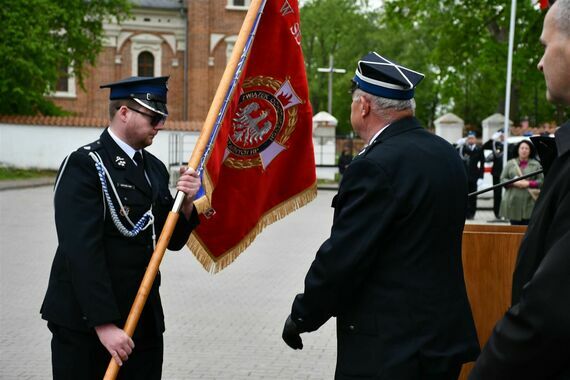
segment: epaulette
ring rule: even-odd
[[[89,144],[83,146],[77,149],[78,152],[83,152],[88,154],[89,152],[96,151],[102,148],[103,147],[99,139]]]

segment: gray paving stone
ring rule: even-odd
[[[166,317],[164,380],[191,379],[273,379],[277,380],[304,379],[333,379],[336,349],[334,320],[330,321],[317,332],[303,335],[305,347],[302,351],[292,351],[281,341],[281,330],[295,294],[302,291],[304,277],[318,247],[329,234],[332,217],[331,200],[335,191],[320,191],[317,199],[305,207],[267,228],[235,262],[217,275],[206,273],[187,249],[167,253],[161,267],[163,278],[161,289]],[[53,220],[52,191],[50,186],[0,191],[0,379],[51,379],[50,334],[38,313],[47,284],[49,272],[57,242]],[[476,221],[492,220],[492,211],[478,211]]]

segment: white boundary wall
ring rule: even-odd
[[[80,127],[8,124],[0,123],[0,164],[22,168],[52,169],[57,170],[63,160],[68,154],[82,146],[97,140],[104,129],[91,127]],[[156,136],[152,145],[146,149],[157,157],[169,167],[169,135],[181,133],[176,131],[162,130]],[[184,132],[194,134],[198,137],[198,132]]]
[[[105,128],[88,127],[29,125],[0,123],[0,165],[12,166],[19,168],[32,168],[57,170],[66,156],[80,147],[97,140]],[[188,160],[198,138],[200,132],[186,132],[163,130],[156,136],[152,145],[146,149],[156,156],[168,167],[172,164],[180,164],[179,157],[173,157],[169,154],[170,134],[183,135],[183,147],[179,147],[178,155],[188,154],[183,161]],[[320,145],[313,138],[316,160],[317,164],[335,164],[334,144]],[[321,179],[333,179],[338,171],[337,167],[318,167],[316,176]],[[170,159],[176,161],[171,164]]]

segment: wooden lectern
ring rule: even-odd
[[[512,277],[519,247],[526,230],[526,226],[494,225],[488,225],[466,224],[463,235],[462,254],[464,272],[467,291],[473,314],[480,344],[483,347],[493,330],[496,323],[504,314],[511,305],[511,293]],[[466,380],[474,364],[468,363],[463,366],[459,380]]]

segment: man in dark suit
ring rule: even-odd
[[[512,306],[497,324],[470,376],[469,380],[506,380],[510,379],[525,380],[570,380],[570,300],[570,120],[557,129],[553,143],[549,137],[541,137],[534,140],[546,173],[544,183],[518,254],[512,285]],[[570,77],[567,72],[570,65],[570,0],[558,0],[547,13],[540,39],[545,49],[538,66],[545,76],[548,101],[570,106]],[[540,151],[543,146],[553,145],[552,151]]]
[[[468,192],[471,193],[477,191],[479,185],[483,183],[484,169],[484,161],[485,161],[482,147],[477,145],[475,132],[472,131],[468,133],[465,143],[459,146],[459,154],[464,163],[465,168],[467,175]],[[477,208],[477,197],[475,196],[469,197],[468,203],[466,219],[474,219]]]
[[[359,62],[354,82],[351,122],[355,131],[369,145],[348,165],[338,192],[333,201],[334,219],[330,237],[322,244],[306,276],[304,293],[297,295],[283,329],[283,340],[294,349],[303,348],[299,333],[315,331],[331,317],[337,317],[338,352],[335,379],[390,379],[407,380],[434,379],[441,380],[456,379],[462,364],[476,358],[479,348],[463,277],[461,254],[461,242],[467,202],[467,181],[462,163],[453,147],[444,140],[426,131],[414,117],[414,87],[424,76],[371,52]]]
[[[162,367],[164,319],[159,293],[160,275],[156,278],[132,340],[122,329],[154,249],[155,242],[173,205],[173,199],[168,187],[168,173],[163,163],[145,149],[163,127],[168,113],[166,107],[167,77],[151,78],[134,77],[104,86],[110,88],[110,126],[102,134],[100,139],[73,152],[62,164],[56,181],[54,203],[58,244],[41,313],[52,333],[52,363],[54,379],[102,379],[111,357],[122,367],[119,379],[160,379]],[[177,251],[184,246],[191,231],[199,222],[193,206],[193,198],[200,186],[200,179],[193,169],[183,169],[176,188],[185,193],[179,219],[168,248]]]
[[[492,162],[493,164],[491,172],[492,177],[494,186],[500,183],[500,178],[502,173],[503,165],[504,139],[504,134],[502,130],[500,130],[493,135],[493,139],[491,143],[492,157]],[[500,219],[499,211],[502,198],[502,189],[503,188],[499,187],[493,190],[493,211],[496,219]]]

